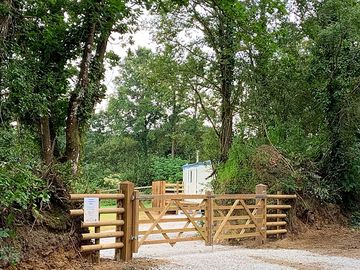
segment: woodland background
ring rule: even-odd
[[[216,192],[241,193],[253,191],[257,183],[269,184],[270,191],[297,193],[302,199],[306,210],[313,204],[337,204],[354,225],[359,224],[360,165],[360,3],[356,0],[313,0],[309,1],[255,0],[124,1],[108,0],[5,0],[0,5],[0,241],[13,236],[11,225],[41,220],[43,214],[56,206],[65,207],[68,191],[82,192],[111,187],[123,180],[133,181],[137,186],[148,185],[152,180],[165,179],[173,182],[182,179],[181,165],[195,161],[197,150],[201,160],[212,160],[216,175],[213,185]],[[124,60],[106,47],[114,32],[122,37],[134,33],[142,26],[138,19],[142,13],[152,14],[148,26],[157,49],[140,48],[128,51]],[[95,114],[95,105],[105,98],[104,73],[111,68],[119,68],[119,74],[114,83],[116,90],[109,98],[109,105]],[[1,247],[0,257],[15,262],[19,258],[9,247]]]

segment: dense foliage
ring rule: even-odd
[[[359,61],[359,2],[331,0],[325,1],[297,1],[288,6],[282,1],[266,1],[242,2],[230,1],[190,1],[188,5],[160,17],[153,22],[160,27],[156,34],[157,41],[176,52],[174,57],[180,65],[187,65],[183,71],[189,78],[197,78],[191,87],[201,97],[202,111],[213,125],[220,145],[218,159],[216,188],[222,191],[232,192],[251,191],[256,183],[263,182],[272,188],[301,193],[308,197],[329,201],[356,205],[360,187],[359,172]],[[228,155],[223,156],[229,142],[222,137],[225,132],[232,141]],[[233,120],[224,119],[224,113]],[[234,135],[228,132],[229,124]]]
[[[250,192],[259,181],[268,184],[272,191],[296,192],[308,198],[354,206],[359,203],[360,187],[360,4],[358,0],[321,0],[288,2],[280,0],[240,1],[234,0],[144,1],[72,0],[4,0],[0,7],[0,226],[10,225],[16,213],[28,208],[34,217],[49,203],[59,203],[67,190],[89,191],[112,186],[123,180],[130,180],[139,185],[149,185],[152,180],[161,179],[172,181],[181,180],[181,166],[196,160],[198,154],[201,160],[212,160],[216,174],[214,186],[218,192]],[[141,28],[138,18],[147,8],[151,19],[148,23],[156,49],[131,48],[123,60],[107,48],[108,41],[115,35],[122,37]],[[104,80],[105,72],[111,65],[119,69],[113,94],[108,99],[108,106],[95,114],[95,106],[104,98],[107,89]]]

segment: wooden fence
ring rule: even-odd
[[[81,228],[85,228],[94,227],[94,232],[82,233],[82,239],[85,240],[95,239],[95,244],[87,244],[81,246],[81,252],[96,251],[97,255],[97,259],[99,259],[99,251],[105,249],[115,249],[115,258],[118,262],[120,260],[127,261],[132,258],[134,242],[131,235],[134,235],[133,226],[137,221],[132,219],[136,216],[138,205],[134,201],[134,197],[139,192],[134,190],[134,184],[130,182],[124,182],[119,185],[118,193],[110,194],[70,194],[70,199],[74,201],[81,201],[87,198],[99,198],[99,200],[116,200],[117,207],[113,208],[99,208],[98,210],[99,214],[98,221],[86,223],[82,221],[81,224]],[[101,221],[100,215],[105,213],[114,213],[115,217],[114,220]],[[84,216],[84,209],[74,209],[69,211],[71,216]],[[109,243],[101,244],[99,239],[115,237],[115,243]],[[115,226],[115,231],[102,231],[101,228],[105,226]]]
[[[96,197],[102,199],[117,199],[118,208],[100,208],[98,213],[118,213],[115,221],[101,221],[89,224],[83,223],[82,227],[95,226],[95,233],[83,234],[83,239],[95,239],[95,245],[83,245],[81,251],[90,251],[111,248],[117,248],[115,259],[129,261],[142,245],[168,243],[172,246],[178,242],[203,240],[207,246],[228,239],[254,238],[257,244],[263,244],[269,235],[279,236],[286,233],[286,215],[283,211],[292,207],[288,204],[281,204],[282,200],[294,199],[297,195],[267,194],[265,185],[257,185],[255,194],[213,194],[209,192],[203,195],[176,194],[156,194],[148,195],[139,193],[129,181],[120,185],[119,194],[72,194],[70,199],[82,199],[86,197]],[[100,244],[98,240],[104,237],[116,237],[116,242],[112,244]],[[100,226],[116,225],[116,232],[101,232]],[[82,215],[84,210],[71,210],[71,215]],[[167,212],[176,211],[180,215],[168,216]]]
[[[175,194],[182,194],[184,190],[183,184],[178,181],[179,182],[173,183],[168,183],[165,181],[153,181],[152,184],[152,195],[156,195]],[[156,198],[152,200],[152,206],[155,207],[164,207],[166,204],[165,200],[164,200],[160,197],[156,197]]]

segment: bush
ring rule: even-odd
[[[0,267],[4,267],[8,265],[13,265],[19,262],[20,258],[20,256],[19,251],[14,248],[15,247],[10,246],[5,243],[7,238],[11,237],[11,233],[9,229],[1,229],[0,227]]]
[[[303,175],[293,168],[290,161],[274,147],[266,144],[262,144],[262,140],[236,138],[230,150],[229,157],[225,164],[219,167],[214,185],[216,192],[237,193],[254,193],[256,184],[266,184],[270,193],[272,192],[281,191],[289,193],[293,193],[297,191],[303,180]]]
[[[40,201],[45,202],[49,202],[49,196],[47,192],[46,186],[43,180],[38,178],[30,171],[23,168],[19,166],[8,165],[0,167],[0,192],[2,195],[0,198],[0,209],[6,209],[10,211],[12,207],[20,209],[26,209],[31,206]]]
[[[39,153],[38,148],[34,142],[34,138],[26,133],[18,133],[13,129],[0,129],[0,176],[0,212],[4,214],[0,218],[0,224],[10,226],[10,218],[16,209],[24,209],[33,208],[41,204],[49,201],[49,197],[46,182],[38,177],[34,172],[39,165]]]
[[[150,169],[151,171],[151,176],[152,180],[165,180],[171,182],[181,181],[182,179],[182,166],[186,164],[188,162],[185,160],[183,160],[179,158],[170,158],[153,156]]]
[[[220,193],[224,192],[227,193],[250,193],[254,192],[255,187],[258,182],[256,178],[255,172],[251,165],[251,158],[255,152],[256,146],[251,144],[246,144],[239,140],[234,140],[232,147],[230,151],[228,160],[225,164],[218,168],[217,177],[216,181],[214,183],[215,192]]]

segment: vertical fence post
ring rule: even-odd
[[[134,191],[133,202],[132,206],[133,210],[133,220],[132,224],[133,224],[132,243],[132,251],[135,253],[139,252],[138,251],[138,241],[139,221],[139,198],[140,192],[138,191]]]
[[[121,259],[121,249],[115,249],[115,259],[116,261],[120,261]],[[124,199],[118,199],[117,202],[117,208],[123,208],[124,206]],[[125,213],[124,214],[120,213],[117,213],[116,216],[116,220],[123,220],[123,215],[124,217]],[[122,237],[116,237],[115,240],[116,243],[122,242]],[[116,226],[116,231],[122,231],[123,227],[124,226],[118,225],[120,226]],[[121,186],[119,183],[118,189],[118,193],[122,194]]]
[[[256,219],[257,223],[256,231],[258,234],[255,240],[257,245],[265,244],[266,240],[266,211],[267,213],[266,206],[267,202],[266,198],[267,190],[267,186],[262,184],[258,184],[257,186],[256,184],[256,204],[260,203],[259,204],[259,208],[257,210],[257,216],[260,216]]]
[[[132,249],[132,243],[131,238],[133,230],[133,223],[132,225],[133,219],[132,217],[133,213],[133,206],[134,184],[131,182],[126,181],[120,184],[120,189],[121,193],[125,196],[123,200],[123,206],[125,210],[123,217],[124,224],[122,228],[124,234],[122,238],[123,245],[124,245],[121,249],[120,255],[120,259],[124,261],[128,261],[132,259],[133,252]]]
[[[153,181],[152,184],[152,194],[155,195],[164,195],[166,191],[166,181]],[[164,207],[165,205],[165,201],[164,199],[155,198],[152,202],[152,207]]]
[[[176,185],[174,194],[178,195],[180,193],[179,190],[179,181],[176,181]],[[179,213],[179,209],[177,208],[175,212],[176,215],[180,214]]]
[[[166,191],[166,181],[160,181],[160,192],[159,192],[161,195],[165,195]],[[160,207],[165,207],[166,203],[165,199],[160,199]]]
[[[152,195],[156,195],[159,194],[159,185],[158,183],[160,182],[156,181],[153,181],[152,184]],[[158,199],[153,199],[152,202],[152,207],[159,207],[158,203]]]
[[[207,232],[206,246],[212,246],[213,244],[213,212],[214,214],[213,207],[214,196],[213,193],[210,191],[206,191],[206,197],[207,195],[206,202],[205,214],[206,220],[206,224],[205,229],[206,227]]]
[[[100,261],[100,251],[96,251],[94,257],[94,261],[95,263],[99,263]],[[96,226],[94,229],[95,233],[100,233],[101,231],[99,226]],[[96,238],[98,239],[95,239],[95,244],[100,244],[100,238]],[[102,193],[101,192],[101,190],[97,189],[96,192],[98,194]],[[99,198],[99,209],[101,206],[101,201]],[[98,216],[98,221],[100,221],[100,210]]]
[[[281,203],[280,199],[278,199],[276,200],[277,204],[278,205],[282,204]],[[277,214],[279,214],[282,212],[280,211],[282,210],[278,209],[276,211]],[[279,239],[281,236],[281,234],[276,234],[277,239]],[[281,221],[281,220],[278,216],[276,220],[277,222]],[[277,194],[280,195],[281,193],[281,191],[277,191]],[[276,229],[279,230],[280,228],[280,226],[277,226]]]
[[[176,181],[176,192],[174,193],[179,194],[179,188],[180,190],[179,185],[179,181]]]

